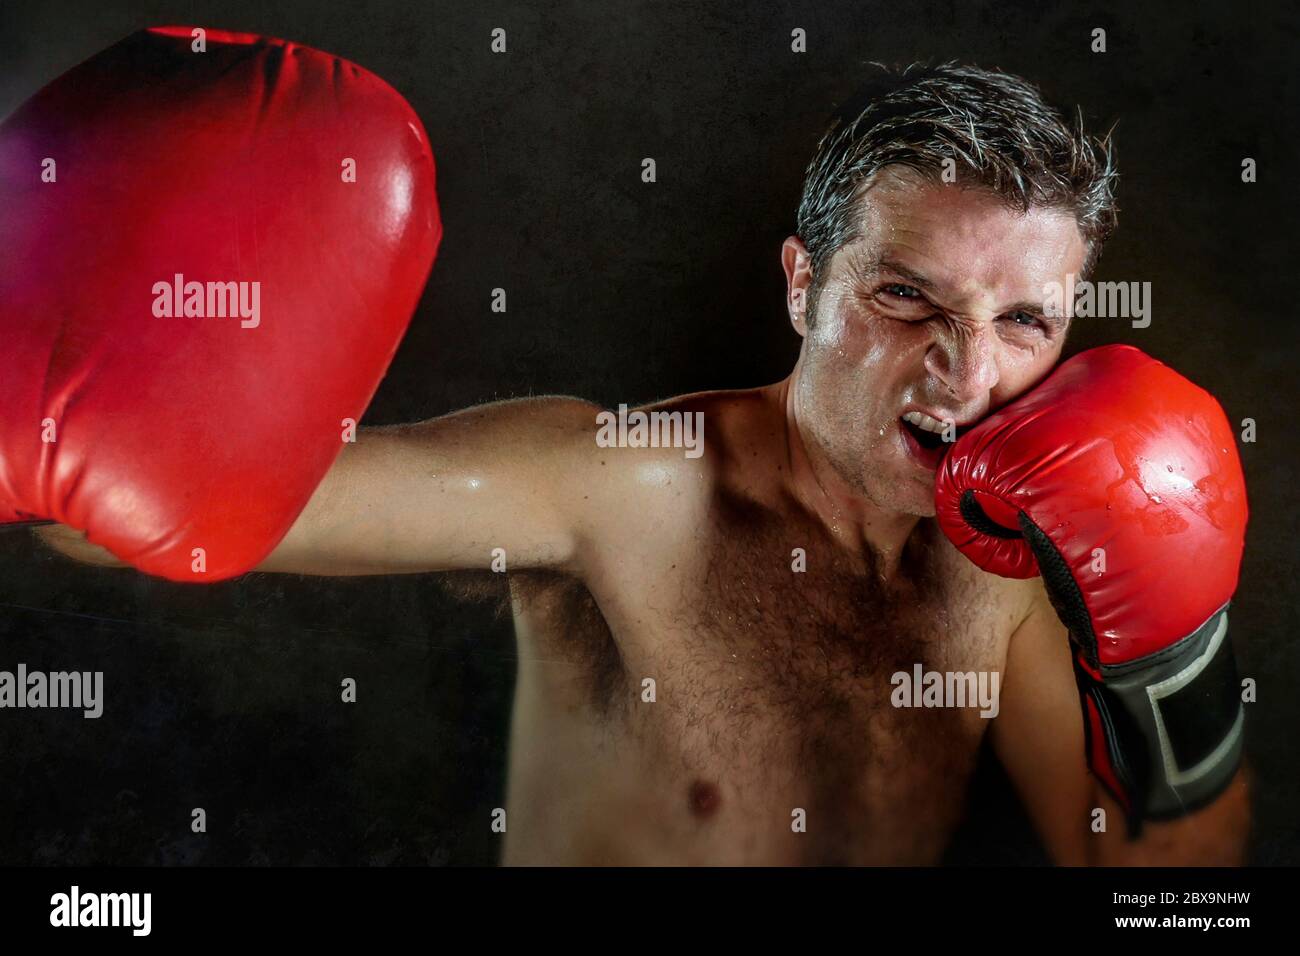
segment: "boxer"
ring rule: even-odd
[[[1249,814],[1225,623],[1241,550],[1246,508],[1235,449],[1214,399],[1136,350],[1087,352],[1058,369],[1071,316],[1044,306],[1044,288],[1091,272],[1115,220],[1111,150],[1047,105],[1027,81],[997,72],[947,65],[882,74],[834,120],[808,167],[796,232],[782,246],[789,318],[803,345],[790,375],[765,387],[684,395],[639,410],[662,421],[703,422],[699,455],[665,441],[601,442],[603,409],[581,399],[553,397],[500,402],[409,425],[369,429],[326,454],[326,425],[364,402],[413,303],[405,293],[372,305],[384,318],[368,365],[312,420],[305,373],[281,350],[322,348],[307,338],[269,346],[279,395],[259,419],[284,413],[310,464],[288,492],[269,504],[223,479],[255,464],[260,443],[195,420],[183,442],[162,438],[166,466],[126,458],[131,422],[162,397],[166,354],[94,355],[117,372],[116,389],[98,390],[96,376],[67,376],[55,343],[28,350],[29,378],[54,383],[79,399],[58,453],[36,454],[29,435],[4,435],[1,506],[14,518],[56,519],[44,538],[82,560],[126,563],[179,580],[210,580],[251,570],[337,576],[475,570],[506,573],[520,654],[509,753],[507,864],[920,864],[938,862],[959,821],[981,742],[991,741],[1052,859],[1060,863],[1240,863]],[[980,709],[926,693],[899,695],[899,674],[998,675],[997,707]],[[406,248],[384,247],[378,273],[418,278],[437,246],[427,222]],[[311,283],[314,310],[354,305],[317,267],[282,277]],[[302,311],[277,315],[265,289],[259,329],[222,328],[227,341],[308,320]],[[1188,562],[1211,565],[1190,596],[1181,577]],[[34,398],[19,407],[34,419],[62,420]],[[138,402],[123,396],[127,368],[145,386]],[[203,383],[219,373],[201,366],[189,372]],[[400,163],[423,168],[419,148]]]

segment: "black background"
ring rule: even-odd
[[[445,239],[417,316],[365,420],[370,424],[419,419],[495,398],[552,392],[630,404],[697,389],[759,385],[786,375],[799,345],[785,318],[778,245],[793,229],[803,169],[833,107],[854,88],[864,62],[951,58],[1020,73],[1103,128],[1118,120],[1121,224],[1096,278],[1153,283],[1154,320],[1144,331],[1114,319],[1078,320],[1068,352],[1116,340],[1135,343],[1217,394],[1233,422],[1255,418],[1259,441],[1241,446],[1253,508],[1242,578],[1232,617],[1242,673],[1259,681],[1259,702],[1249,707],[1249,749],[1257,774],[1254,863],[1300,861],[1299,784],[1293,735],[1300,722],[1296,597],[1296,343],[1294,299],[1297,15],[1285,5],[1172,4],[1167,14],[1091,4],[571,2],[567,3],[33,3],[0,1],[0,116],[74,64],[143,25],[190,24],[276,35],[342,55],[379,74],[407,97],[427,127],[437,160]],[[104,670],[108,709],[97,721],[58,711],[0,711],[0,864],[306,863],[311,864],[493,863],[500,848],[488,816],[502,801],[514,649],[510,623],[482,604],[453,601],[432,575],[330,580],[259,574],[202,589],[72,564],[13,529],[0,535],[0,668]],[[954,864],[1045,861],[999,770],[984,761],[966,822],[948,857]],[[1259,161],[1259,182],[1242,184],[1239,165],[1247,155]],[[342,678],[358,679],[359,703],[338,703]],[[507,30],[509,54],[490,53],[489,31]],[[508,314],[488,310],[494,287],[509,290]],[[189,813],[205,807],[210,832],[191,834]],[[640,161],[656,158],[659,183],[640,183]],[[790,30],[806,29],[809,53],[790,53]],[[1107,30],[1108,53],[1090,52],[1092,29]]]

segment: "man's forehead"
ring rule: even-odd
[[[986,190],[939,183],[890,180],[879,183],[864,195],[859,235],[846,250],[856,271],[873,272],[890,265],[897,274],[915,273],[915,277],[936,285],[1041,283],[1081,269],[1087,250],[1075,218],[1066,210],[1035,206],[1023,212]]]

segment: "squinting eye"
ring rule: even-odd
[[[1014,323],[1023,327],[1040,327],[1043,325],[1036,316],[1022,311],[1011,314],[1011,318]]]
[[[907,299],[919,298],[921,294],[918,290],[911,286],[900,284],[891,284],[884,287],[884,291],[898,298]],[[898,290],[904,290],[904,292],[896,291]]]

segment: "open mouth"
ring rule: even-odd
[[[909,435],[923,448],[930,450],[942,448],[946,443],[942,433],[925,429],[912,422],[902,419],[902,425]]]
[[[920,412],[910,412],[900,418],[900,429],[909,452],[919,463],[928,468],[933,469],[937,467],[948,447],[964,434],[971,426],[963,426],[953,427],[950,423],[942,422]]]

